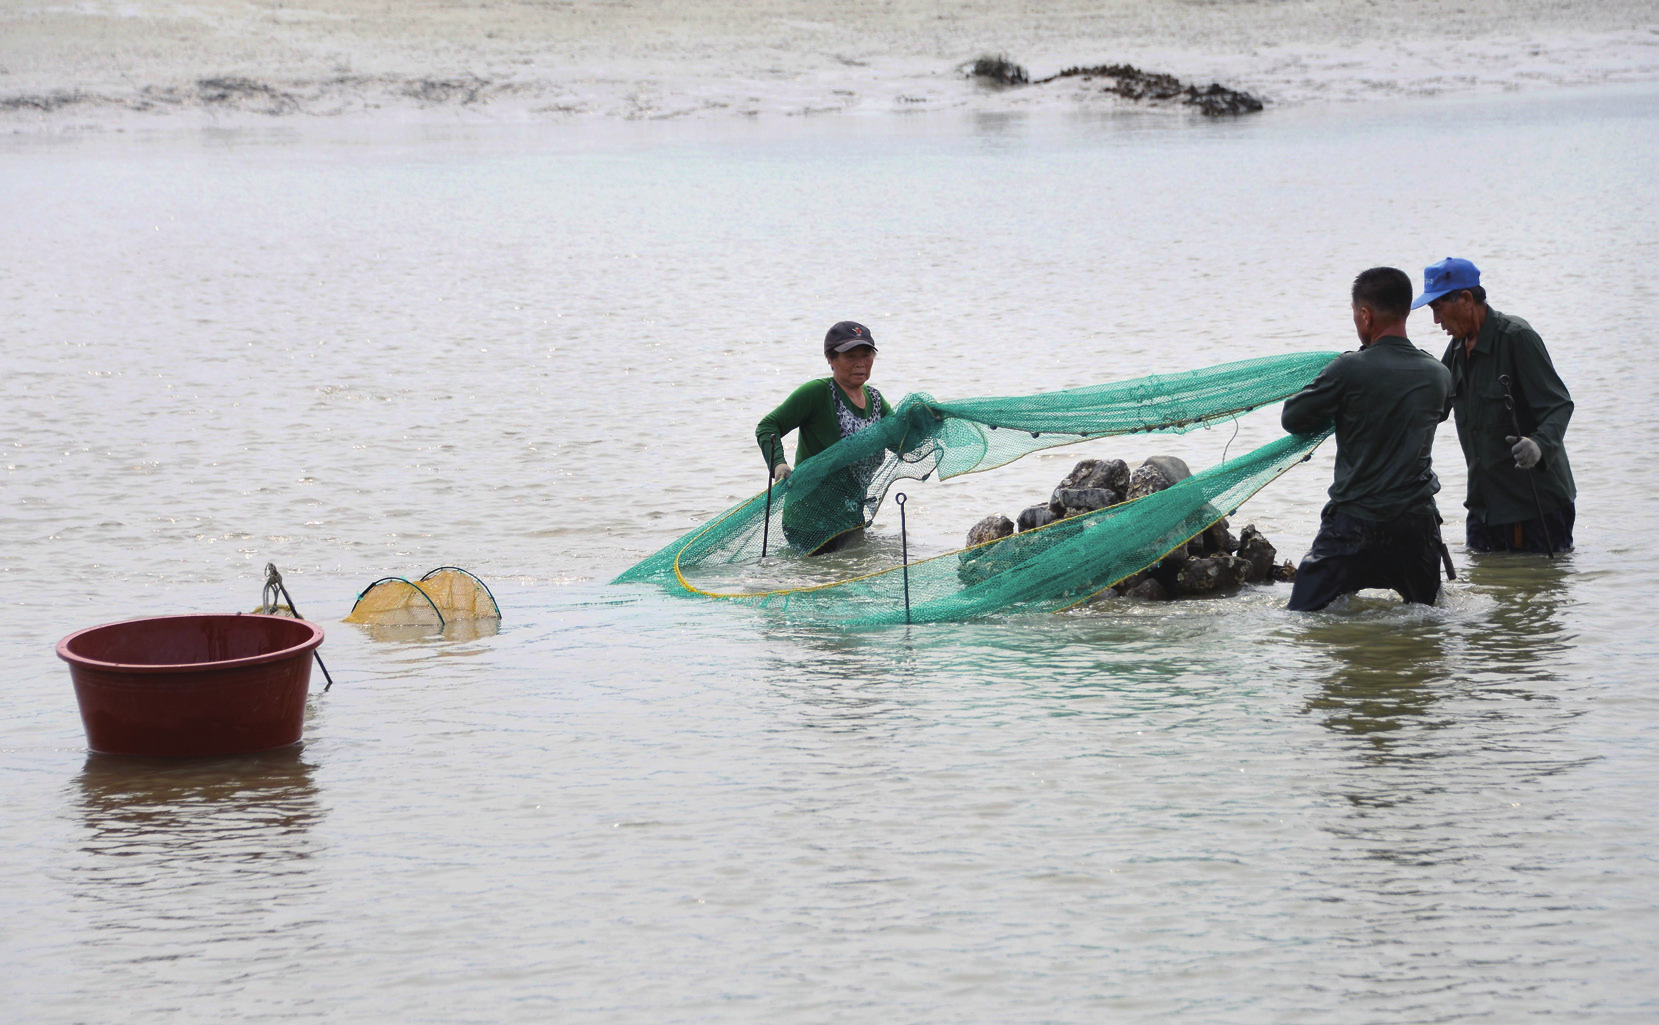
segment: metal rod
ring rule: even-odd
[[[266,570],[267,575],[266,584],[267,589],[274,586],[281,594],[296,618],[304,618],[299,612],[283,583],[281,575],[273,563],[267,563]],[[325,676],[326,684],[324,689],[325,693],[332,687],[332,679],[318,651],[313,649],[314,658]]]
[[[776,453],[777,437],[775,436],[769,440],[767,465],[768,473],[768,479],[766,495],[766,513],[763,525],[763,545],[760,559],[765,559],[767,553],[773,481],[773,463]]]
[[[1530,485],[1541,528],[1543,530],[1546,542],[1546,555],[1553,561],[1553,540],[1550,534],[1536,486],[1536,481],[1530,470],[1523,470]],[[1526,436],[1522,433],[1510,387],[1510,379],[1508,375],[1500,375],[1499,380],[1504,392],[1504,403],[1509,413],[1515,435],[1518,440]]]
[[[904,507],[907,500],[905,493],[901,492],[895,494],[895,501],[899,508],[901,519],[901,557],[904,587],[905,621],[907,625],[911,624],[910,594],[908,572],[908,560],[906,520]]]

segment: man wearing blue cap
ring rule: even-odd
[[[1432,468],[1432,448],[1438,426],[1446,417],[1451,388],[1450,374],[1432,355],[1415,347],[1404,334],[1413,291],[1408,274],[1393,267],[1376,267],[1357,275],[1351,290],[1353,320],[1362,348],[1337,357],[1307,386],[1284,402],[1281,421],[1285,430],[1305,435],[1334,427],[1337,448],[1334,479],[1313,546],[1298,567],[1288,607],[1292,611],[1317,611],[1345,594],[1367,588],[1393,588],[1407,602],[1431,604],[1438,598],[1443,548],[1435,496],[1441,486]]]
[[[1524,320],[1494,310],[1487,304],[1478,269],[1468,260],[1449,257],[1424,269],[1424,292],[1412,304],[1413,310],[1428,304],[1436,322],[1453,339],[1441,360],[1453,375],[1452,410],[1468,469],[1466,539],[1470,551],[1563,551],[1572,548],[1576,490],[1563,440],[1574,406],[1538,334]]]

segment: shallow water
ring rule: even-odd
[[[1154,115],[873,118],[758,125],[377,128],[325,125],[2,142],[5,465],[0,597],[10,615],[4,854],[0,854],[0,998],[21,1020],[756,1021],[1644,1021],[1659,1008],[1655,983],[1653,554],[1641,544],[1659,491],[1639,452],[1655,431],[1655,371],[1630,323],[1654,298],[1656,91],[1646,87],[1291,111],[1223,125]],[[1287,615],[1284,586],[1218,600],[854,633],[603,581],[762,483],[751,425],[791,386],[820,372],[815,338],[842,316],[869,323],[883,346],[874,381],[891,396],[1019,394],[1272,353],[1348,346],[1347,283],[1376,262],[1417,269],[1453,251],[1481,264],[1495,305],[1537,326],[1579,403],[1568,441],[1581,491],[1577,552],[1557,560],[1467,556],[1437,609],[1409,609],[1372,592],[1318,616]],[[55,640],[77,628],[125,616],[254,607],[267,560],[278,563],[301,610],[326,625],[333,690],[312,696],[303,746],[252,758],[170,765],[88,755]],[[1231,428],[1077,446],[910,495],[912,548],[945,551],[981,516],[1037,501],[1078,457],[1175,452],[1199,467],[1279,434],[1267,409]],[[480,573],[507,613],[494,635],[385,636],[338,623],[367,582],[449,563]],[[1243,510],[1292,559],[1311,538],[1330,473],[1330,445]],[[1449,537],[1462,536],[1456,439],[1447,425],[1438,446]],[[894,556],[891,506],[856,564]],[[1418,314],[1415,340],[1438,353],[1437,329]]]

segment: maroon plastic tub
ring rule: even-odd
[[[68,662],[90,748],[97,752],[153,756],[198,756],[253,752],[297,743],[301,735],[313,653],[323,640],[323,628],[309,621],[257,614],[196,614],[145,618],[92,627],[71,634],[57,644],[57,655]]]

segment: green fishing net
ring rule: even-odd
[[[860,625],[908,621],[918,622],[975,618],[1005,609],[1057,611],[1074,605],[1153,563],[1209,526],[1312,452],[1328,433],[1286,436],[1153,494],[956,552],[870,575],[810,587],[755,591],[721,590],[722,567],[747,566],[760,558],[763,545],[810,552],[844,533],[868,526],[893,484],[902,479],[950,478],[1001,466],[1031,452],[1095,438],[1143,432],[1182,432],[1235,417],[1290,396],[1307,384],[1337,354],[1326,352],[1267,357],[1185,372],[1035,395],[940,402],[924,394],[908,395],[889,416],[800,464],[783,483],[737,505],[624,572],[615,582],[656,582],[690,593],[806,613],[816,618]]]

